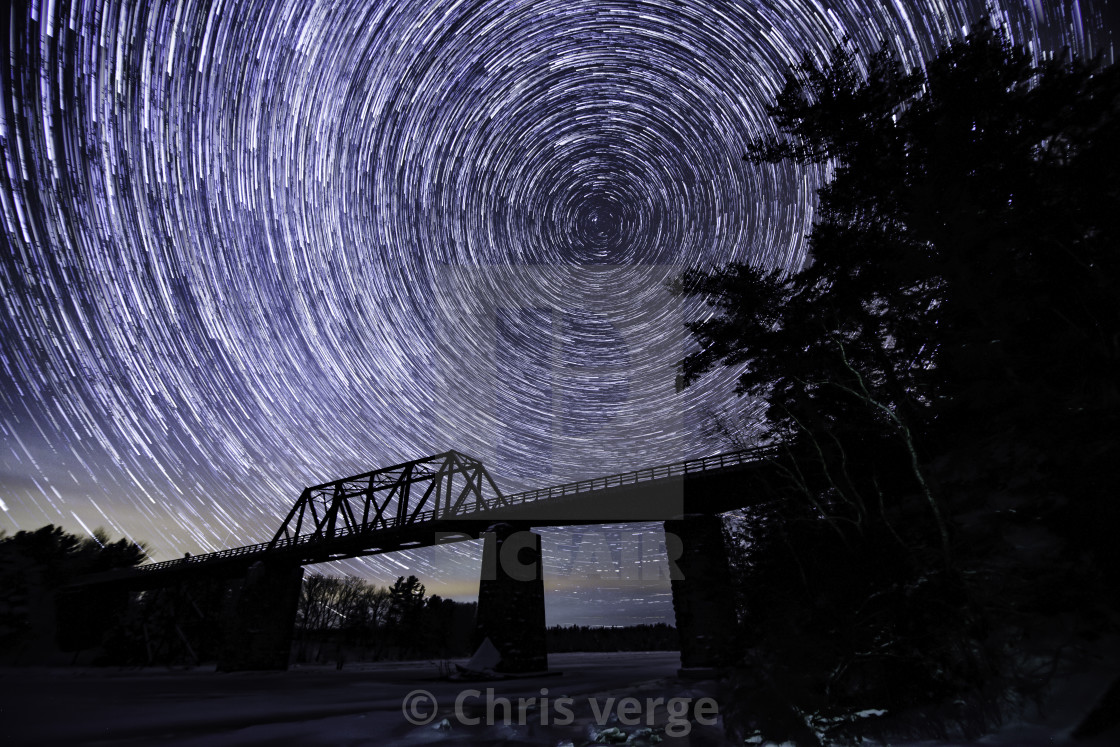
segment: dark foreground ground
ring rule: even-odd
[[[689,716],[685,702],[716,695],[716,683],[677,679],[677,653],[640,653],[560,654],[550,655],[551,676],[492,682],[456,682],[442,679],[440,662],[353,664],[338,672],[333,666],[296,667],[287,672],[219,674],[212,668],[143,670],[51,668],[0,669],[0,745],[459,745],[490,744],[564,747],[629,740],[628,745],[725,745],[721,721],[708,711]],[[1079,686],[1072,678],[1051,711],[1012,725],[974,744],[1040,745],[1066,742],[1077,717],[1101,689],[1098,677]]]
[[[661,703],[648,708],[647,697],[696,699],[712,693],[713,684],[677,681],[678,653],[655,652],[615,654],[554,654],[549,663],[560,674],[525,679],[484,682],[454,682],[441,679],[439,662],[356,664],[337,672],[334,667],[296,667],[287,672],[220,674],[206,667],[189,670],[0,669],[0,744],[318,745],[457,744],[557,745],[569,741],[580,746],[613,726],[641,741],[642,728],[664,726],[670,715]],[[719,727],[690,723],[681,715],[670,729],[681,737],[666,737],[661,744],[723,744]],[[618,723],[611,698],[637,697],[640,708],[622,714],[628,723]],[[487,689],[493,692],[493,725],[487,725]],[[404,702],[409,693],[420,690],[430,693],[438,704],[436,717],[427,694],[421,693]],[[405,719],[404,707],[415,720],[432,722],[415,726]],[[511,700],[508,726],[501,698]],[[518,708],[517,699],[533,697],[538,701]]]

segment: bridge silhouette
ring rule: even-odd
[[[77,578],[67,590],[70,605],[80,605],[99,589],[114,588],[131,592],[163,588],[194,579],[224,579],[232,588],[224,615],[228,645],[219,669],[286,669],[303,566],[472,539],[485,539],[478,609],[479,637],[490,638],[503,657],[499,668],[514,673],[548,668],[544,643],[544,599],[539,536],[530,530],[535,527],[634,522],[664,522],[675,610],[685,669],[700,669],[720,664],[734,625],[726,588],[727,566],[719,514],[770,500],[776,453],[768,448],[713,455],[649,468],[503,495],[481,461],[455,450],[305,488],[270,541]]]

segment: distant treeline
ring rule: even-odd
[[[621,627],[553,626],[547,629],[546,640],[549,653],[580,652],[645,651],[679,651],[678,633],[674,627],[664,623]]]
[[[425,587],[415,576],[401,577],[389,588],[378,587],[362,579],[311,575],[304,580],[297,614],[293,650],[296,663],[314,663],[335,662],[340,669],[347,660],[370,661],[401,659],[452,658],[468,656],[473,653],[476,604],[458,602],[435,595],[427,596]]]
[[[470,657],[479,643],[476,632],[477,605],[426,595],[425,587],[413,576],[399,578],[391,588],[381,588],[361,579],[313,575],[304,580],[297,618],[293,650],[296,663],[335,663],[340,667],[347,661],[371,661],[405,659],[449,659]],[[553,626],[547,630],[548,652],[671,651],[679,649],[676,628],[660,623],[627,627]]]

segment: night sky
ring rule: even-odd
[[[683,323],[700,311],[670,295],[665,283],[688,266],[743,261],[796,268],[802,261],[822,169],[745,164],[745,143],[773,131],[765,112],[788,66],[808,53],[821,58],[844,36],[866,53],[886,42],[908,65],[918,65],[982,14],[987,2],[757,0],[544,0],[540,2],[310,2],[56,2],[14,8],[2,20],[0,336],[0,527],[11,533],[53,522],[82,535],[97,527],[148,543],[156,561],[268,540],[303,487],[454,448],[482,459],[503,490],[534,487],[676,461],[726,449],[712,429],[713,415],[734,420],[748,404],[730,402],[728,376],[676,395],[675,364],[689,348]],[[658,526],[545,532],[549,622],[588,624],[673,621]],[[1012,39],[1044,57],[1063,45],[1113,56],[1098,0],[1039,0],[994,4]],[[384,584],[413,572],[434,592],[469,600],[478,583],[480,544],[467,543],[317,568],[331,573],[358,573]]]

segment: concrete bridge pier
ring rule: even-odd
[[[480,642],[488,637],[502,658],[494,670],[510,673],[547,671],[547,658],[543,578],[540,535],[529,531],[530,527],[503,523],[492,526],[483,534],[484,544],[482,572],[479,590],[476,640]]]
[[[222,632],[217,669],[223,672],[258,670],[287,670],[304,568],[297,564],[259,561],[251,566],[243,578],[233,581],[227,591],[223,604],[221,627]]]
[[[734,655],[737,624],[734,600],[731,593],[729,561],[719,515],[690,514],[680,518],[665,521],[666,547],[669,556],[671,588],[681,653],[682,675],[699,675],[711,673],[731,663]]]

